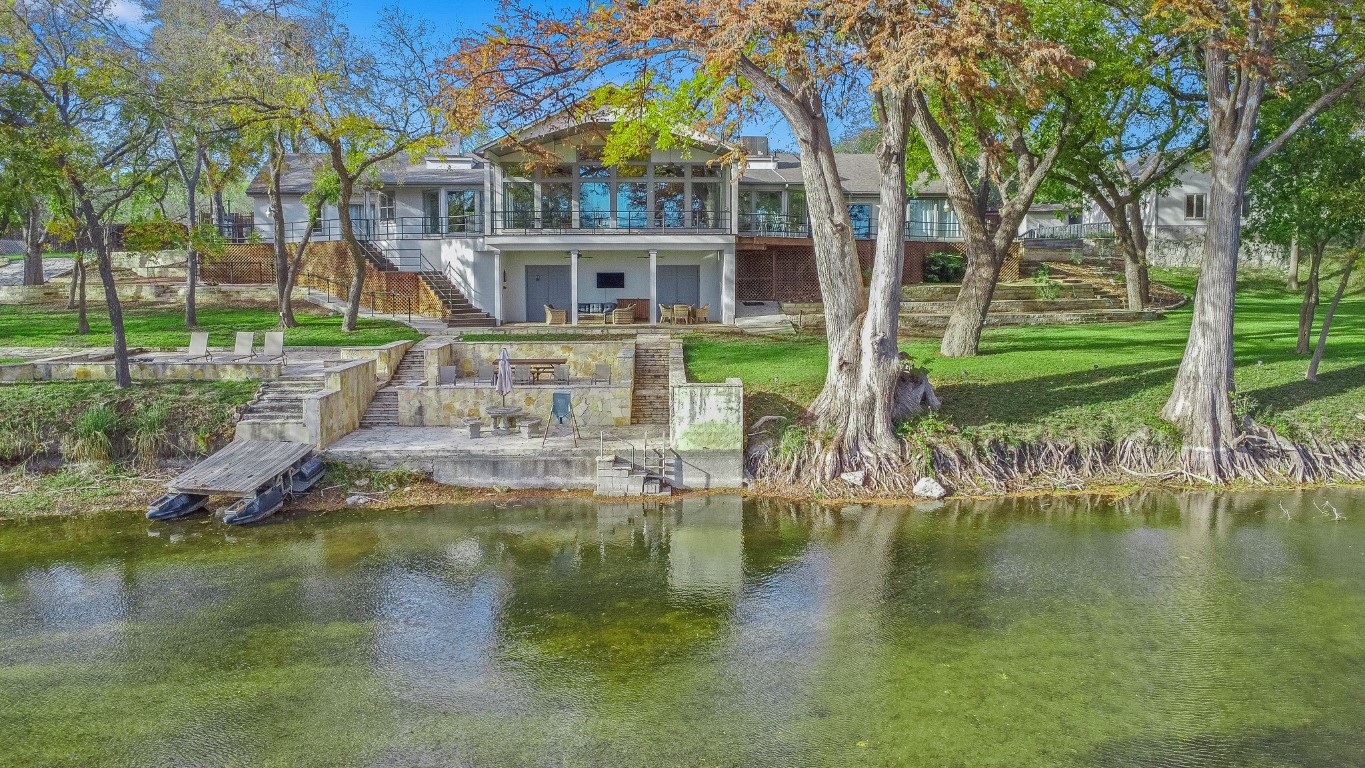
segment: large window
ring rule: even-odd
[[[871,213],[872,206],[868,204],[853,204],[848,206],[850,218],[856,238],[868,238],[872,236]]]
[[[637,230],[650,228],[725,227],[724,190],[721,167],[697,163],[686,164],[636,162],[606,167],[589,152],[581,152],[577,163],[539,170],[508,170],[512,174],[523,173],[525,178],[515,178],[504,185],[503,213],[499,218],[501,226],[512,228],[613,228]],[[530,196],[525,190],[532,189],[537,193]]]
[[[1187,194],[1185,201],[1185,218],[1189,220],[1202,220],[1206,218],[1206,213],[1207,195],[1203,193]]]
[[[392,221],[395,217],[395,207],[394,198],[390,195],[380,191],[377,195],[377,208],[378,214],[377,218],[382,221]]]
[[[438,234],[442,233],[440,207],[440,190],[428,190],[423,192],[423,212],[424,230],[426,234]]]
[[[477,190],[447,190],[446,195],[447,227],[449,232],[471,232],[479,230],[480,194]]]
[[[907,228],[907,236],[925,238],[954,237],[959,236],[959,228],[955,213],[946,198],[917,198],[908,201]]]

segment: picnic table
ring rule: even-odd
[[[510,364],[527,366],[530,370],[532,381],[536,381],[542,376],[548,376],[553,377],[555,366],[567,364],[567,359],[561,358],[527,358],[517,359],[510,359]]]

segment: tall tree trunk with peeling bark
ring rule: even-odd
[[[43,265],[43,245],[45,234],[45,206],[41,199],[35,197],[30,201],[26,212],[24,230],[23,285],[36,286],[44,284],[45,280]]]
[[[268,164],[270,178],[269,197],[272,216],[272,246],[276,275],[277,297],[277,309],[281,328],[297,327],[298,323],[293,313],[292,296],[294,277],[287,251],[287,232],[282,192],[282,179],[284,160],[284,142],[282,133],[278,131],[272,136]],[[311,221],[309,227],[305,237],[311,236]]]
[[[346,167],[344,153],[340,142],[328,142],[330,159],[339,181],[337,207],[341,235],[351,256],[353,273],[348,293],[347,306],[344,312],[341,330],[345,332],[355,332],[357,325],[360,305],[362,301],[366,269],[366,259],[365,254],[355,234],[350,212],[350,205],[354,192],[354,178]]]

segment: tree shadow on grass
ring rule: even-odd
[[[773,392],[750,390],[744,397],[745,423],[746,430],[756,421],[765,416],[773,415],[781,417],[791,422],[798,421],[805,413],[805,407],[788,398]]]
[[[936,389],[944,401],[943,412],[961,426],[975,426],[994,422],[1025,423],[1040,421],[1057,411],[1068,408],[1100,405],[1129,399],[1142,391],[1171,385],[1180,360],[1176,358],[1015,380],[1006,382],[984,383],[967,382],[947,383]]]
[[[1262,405],[1283,409],[1308,403],[1318,399],[1335,396],[1353,389],[1365,389],[1365,362],[1352,366],[1320,373],[1317,382],[1312,382],[1302,378],[1276,385],[1244,391]],[[1305,373],[1308,365],[1308,358],[1302,357]],[[1360,406],[1365,410],[1365,399]]]

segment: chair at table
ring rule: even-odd
[[[569,381],[569,368],[567,364],[558,364],[553,366],[553,381],[557,384],[567,384]]]
[[[594,372],[592,380],[592,384],[611,384],[611,374],[610,365],[599,363],[594,365]]]
[[[709,304],[706,304],[694,311],[694,321],[697,323],[704,323],[709,322]]]
[[[692,320],[692,306],[685,304],[674,304],[672,310],[675,323],[691,324]]]
[[[673,309],[663,304],[659,304],[659,314],[660,312],[659,322],[664,323],[662,322],[673,323],[674,321],[674,313]]]
[[[479,364],[476,369],[475,380],[476,385],[486,384],[490,386],[494,385],[494,369],[491,365],[485,364]]]
[[[549,305],[544,305],[546,316],[546,325],[564,325],[568,323],[567,310],[556,309]]]
[[[459,368],[456,366],[438,366],[438,385],[455,385],[457,382]]]
[[[514,384],[529,384],[533,383],[530,367],[526,365],[512,365],[513,377]]]

